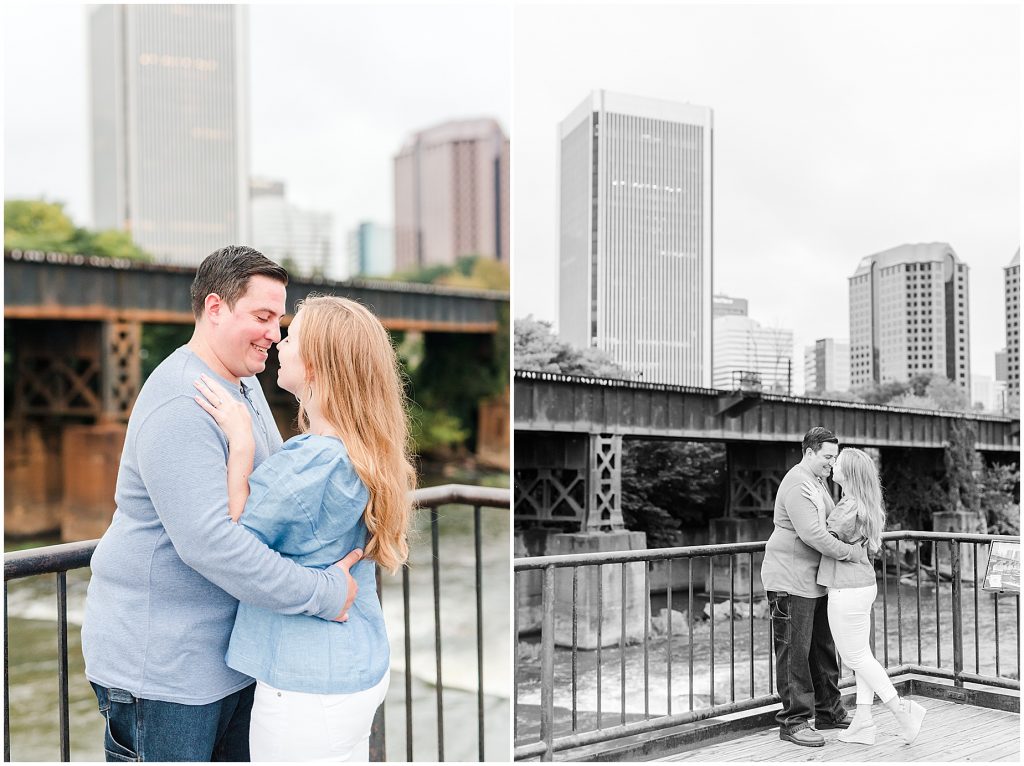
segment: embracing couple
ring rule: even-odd
[[[768,598],[774,635],[777,689],[783,706],[776,716],[782,740],[808,747],[824,746],[825,740],[818,729],[841,729],[839,741],[873,745],[877,731],[872,718],[872,704],[875,693],[894,716],[905,742],[912,743],[920,732],[926,709],[912,700],[900,699],[884,668],[874,657],[869,646],[870,616],[877,589],[872,559],[880,550],[884,519],[882,492],[877,468],[866,452],[848,447],[840,452],[837,436],[823,427],[810,428],[802,442],[802,461],[787,473],[779,488],[774,511],[774,530],[766,545],[761,574]],[[836,649],[845,665],[856,673],[856,713],[851,717],[842,706]],[[834,505],[826,483],[829,473],[844,492],[841,502]]]
[[[367,760],[371,721],[388,688],[390,652],[375,582],[375,563],[393,572],[404,563],[414,472],[409,459],[402,384],[388,334],[377,318],[357,302],[334,297],[311,297],[301,302],[283,342],[279,325],[286,312],[287,272],[252,248],[231,245],[212,254],[201,263],[190,291],[196,326],[190,342],[172,353],[148,378],[131,413],[116,485],[116,512],[94,555],[81,639],[87,674],[106,722],[104,742],[107,761]],[[283,442],[257,378],[274,343],[279,343],[278,385],[298,399],[300,435]]]

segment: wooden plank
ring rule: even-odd
[[[893,716],[880,704],[875,704],[872,711],[878,730],[876,744],[869,746],[839,742],[837,730],[821,731],[827,744],[820,748],[804,748],[779,740],[777,726],[731,740],[658,759],[664,761],[737,761],[792,760],[819,762],[830,761],[912,761],[916,762],[985,761],[1020,761],[1019,714],[966,705],[925,697],[912,697],[928,710],[922,733],[913,746],[904,744]]]

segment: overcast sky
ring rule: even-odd
[[[557,321],[556,126],[592,89],[603,89],[711,106],[714,112],[714,291],[749,299],[749,315],[767,325],[793,328],[797,347],[794,363],[802,392],[802,348],[818,337],[848,338],[848,279],[862,257],[903,243],[948,242],[970,269],[971,368],[976,373],[994,375],[994,351],[1004,346],[1003,270],[1020,244],[1020,27],[1018,7],[860,6],[663,6],[519,7],[515,14],[513,159],[514,313]]]
[[[413,131],[453,118],[492,116],[508,131],[511,117],[511,8],[498,6],[288,6],[260,5],[250,6],[251,174],[285,180],[288,199],[301,206],[331,212],[335,217],[336,250],[344,251],[344,235],[361,219],[392,222],[392,158]],[[5,198],[44,196],[65,202],[76,224],[91,224],[89,131],[88,127],[87,9],[80,5],[4,5]]]

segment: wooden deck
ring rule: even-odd
[[[853,762],[926,761],[943,762],[962,761],[981,762],[1020,761],[1020,714],[917,696],[914,700],[928,709],[921,734],[915,743],[909,746],[903,743],[891,714],[881,704],[875,703],[873,714],[878,730],[876,744],[872,746],[842,743],[837,739],[838,730],[821,731],[827,743],[821,748],[804,747],[781,741],[776,727],[741,736],[735,739],[693,749],[658,759],[662,761],[838,761]]]

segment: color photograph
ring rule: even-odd
[[[506,761],[510,751],[509,164],[511,17],[509,7],[336,5],[4,5],[5,761]]]

